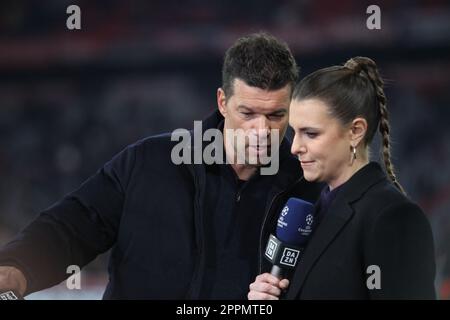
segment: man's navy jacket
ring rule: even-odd
[[[176,165],[171,161],[171,149],[179,142],[171,141],[170,133],[146,138],[129,146],[117,155],[77,189],[43,212],[14,239],[0,250],[0,264],[16,266],[24,272],[28,282],[27,294],[55,285],[68,277],[67,267],[71,265],[85,266],[99,254],[112,248],[109,264],[109,282],[104,295],[105,299],[198,299],[208,244],[204,237],[202,204],[205,196],[205,165],[184,164]],[[254,221],[262,226],[259,253],[259,272],[270,270],[263,256],[263,250],[269,234],[273,229],[281,207],[291,195],[315,202],[320,190],[318,185],[304,181],[298,160],[290,154],[290,144],[284,139],[280,148],[280,166],[269,195],[264,221]],[[216,128],[223,119],[220,113],[216,112],[203,122],[203,129]]]

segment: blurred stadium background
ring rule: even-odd
[[[237,37],[264,29],[289,43],[301,67],[303,76],[319,68],[342,63],[352,56],[365,55],[374,58],[388,82],[387,93],[391,118],[394,160],[400,180],[412,198],[422,206],[431,221],[436,243],[437,270],[436,289],[442,299],[450,299],[450,5],[449,1],[404,1],[256,0],[233,2],[223,0],[155,1],[133,0],[129,1],[5,0],[0,6],[0,245],[5,243],[41,210],[75,188],[122,148],[142,137],[181,127],[190,128],[194,120],[200,120],[215,108],[216,89],[221,85],[221,64],[225,50]],[[100,299],[107,281],[106,268],[107,254],[103,254],[82,271],[82,290],[68,290],[64,284],[32,295],[28,299]],[[81,9],[82,30],[70,32],[66,27],[66,7],[76,3]],[[367,30],[366,25],[366,7],[376,3],[381,9],[381,30]]]

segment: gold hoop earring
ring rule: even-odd
[[[357,157],[356,151],[356,147],[355,146],[351,146],[352,157],[351,164],[352,166]]]

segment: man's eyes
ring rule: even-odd
[[[284,114],[275,114],[271,115],[267,115],[268,118],[272,120],[278,120],[283,118],[284,116]],[[255,114],[251,112],[241,112],[241,113],[243,116],[248,118],[253,116]]]
[[[274,120],[280,119],[284,117],[284,114],[276,114],[272,115],[269,115],[269,119],[276,119]]]

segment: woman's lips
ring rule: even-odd
[[[301,161],[301,165],[302,167],[305,166],[309,166],[313,164],[315,162],[313,161]]]

